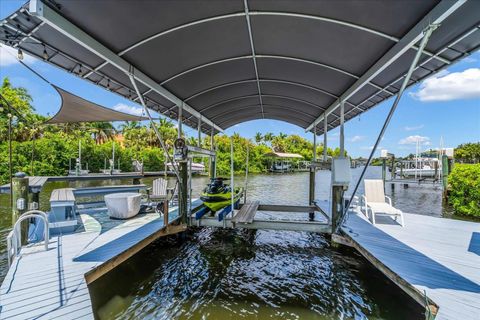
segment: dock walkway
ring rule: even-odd
[[[43,187],[45,183],[49,182],[62,181],[78,181],[101,180],[106,180],[129,179],[139,179],[147,177],[156,177],[165,175],[163,172],[146,172],[142,173],[138,172],[127,172],[123,173],[108,174],[96,173],[91,173],[86,175],[82,175],[56,176],[32,176],[28,177],[29,181],[29,192],[34,193],[40,192]],[[10,193],[10,184],[0,185],[0,193]]]
[[[346,237],[359,252],[417,301],[425,305],[425,294],[438,308],[436,319],[441,320],[466,319],[480,319],[480,223],[440,218],[414,214],[405,214],[405,227],[403,228],[388,217],[378,217],[375,227],[360,213],[351,213],[342,230]]]
[[[75,233],[54,236],[50,238],[49,251],[44,251],[43,245],[35,245],[22,248],[20,256],[15,259],[6,276],[0,288],[0,319],[94,319],[88,284],[118,265],[159,237],[163,235],[180,231],[185,226],[171,226],[164,228],[163,217],[155,213],[140,214],[130,220],[113,220],[108,218],[104,209],[86,209],[80,216],[83,228]],[[168,220],[172,222],[178,218],[178,211],[176,207],[171,207]],[[200,206],[202,201],[196,200],[191,203],[193,208]]]

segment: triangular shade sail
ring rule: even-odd
[[[129,121],[136,121],[147,120],[147,118],[117,111],[104,107],[84,99],[62,89],[56,86],[53,86],[60,95],[62,101],[60,111],[45,123],[49,124],[66,123],[91,122]]]

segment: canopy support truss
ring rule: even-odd
[[[342,225],[348,214],[349,209],[352,202],[355,196],[359,186],[362,181],[366,171],[372,160],[378,146],[383,137],[386,130],[401,99],[405,89],[406,88],[415,68],[426,45],[432,33],[438,26],[438,24],[430,24],[423,34],[423,37],[419,46],[419,50],[417,51],[413,60],[404,79],[400,89],[390,110],[374,145],[371,151],[368,159],[364,167],[347,204],[342,210],[341,215],[338,220],[339,222],[334,228],[333,233],[337,233],[339,229]]]
[[[262,114],[262,118],[265,118],[264,113],[262,96],[258,70],[256,58],[255,48],[253,38],[251,25],[247,0],[244,0],[244,2],[245,16],[248,30],[250,45],[251,47],[252,57],[256,79],[260,105]]]

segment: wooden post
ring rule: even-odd
[[[12,226],[15,224],[21,214],[25,213],[28,209],[29,184],[29,180],[23,172],[18,172],[12,179],[12,191],[11,189],[13,203],[12,210]],[[24,243],[27,239],[28,231],[28,223],[22,223],[21,230],[21,237]]]
[[[36,208],[37,209],[41,208],[40,207],[40,199],[39,194],[41,193],[37,192],[33,192],[32,195],[32,203],[37,203]],[[35,209],[34,207],[33,209]]]
[[[215,178],[215,176],[216,156],[210,156],[210,178]],[[211,149],[213,152],[215,150],[214,143],[214,137],[213,130],[215,129],[212,129],[211,135],[210,139]]]
[[[133,178],[133,184],[135,185],[139,185],[140,183],[140,178]]]
[[[392,161],[391,164],[391,174],[394,178],[395,177],[396,167],[395,156],[392,156],[391,161]]]
[[[448,179],[449,171],[449,163],[447,155],[442,155],[442,179],[443,193],[444,199],[447,199]]]
[[[316,159],[316,146],[317,148],[316,139],[316,126],[314,126],[313,137],[313,158],[312,156],[313,162],[311,166],[310,165],[309,184],[309,205],[313,205],[315,198],[315,177],[316,169],[314,163],[315,165]],[[313,220],[313,214],[309,215],[310,220]]]
[[[163,206],[164,222],[164,226],[167,227],[168,227],[169,223],[169,201],[167,196],[167,200],[164,201]]]
[[[178,192],[179,202],[178,204],[179,208],[179,214],[181,222],[187,224],[188,201],[187,197],[188,191],[188,169],[187,162],[183,161],[178,163],[180,180],[179,187],[179,194]]]
[[[8,113],[7,115],[9,119],[8,126],[8,138],[9,158],[9,172],[10,192],[11,192],[10,197],[10,205],[13,209],[14,205],[13,194],[13,174],[12,153],[12,136],[11,138],[12,130],[12,114]]]
[[[386,158],[383,158],[382,161],[382,179],[384,187],[385,189],[386,173]]]
[[[338,223],[340,223],[340,219],[344,210],[343,195],[344,191],[343,190],[343,186],[332,186],[332,199],[331,210],[332,210],[331,214],[332,220],[331,218],[332,228],[332,233],[334,233],[337,228]]]

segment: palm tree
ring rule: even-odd
[[[274,138],[275,137],[273,133],[269,132],[267,133],[265,133],[263,139],[266,143],[271,145],[271,143]]]
[[[93,133],[93,137],[97,144],[102,144],[111,139],[115,136],[116,132],[116,131],[114,127],[111,123],[107,122],[93,122],[89,124],[89,131]]]
[[[121,131],[124,133],[127,131],[141,127],[140,122],[136,121],[125,121],[125,123],[121,125],[120,126]]]
[[[160,118],[159,121],[159,126],[163,128],[173,128],[174,126],[174,125],[171,120],[170,120],[166,118]]]
[[[261,141],[262,141],[263,137],[261,133],[259,132],[258,131],[255,135],[255,140],[258,145]]]
[[[282,139],[284,139],[288,137],[288,135],[284,133],[280,132],[279,134],[279,138]]]

